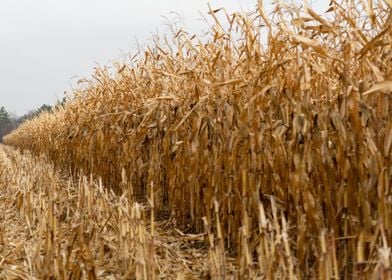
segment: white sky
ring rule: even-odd
[[[109,64],[110,60],[120,57],[122,52],[126,53],[136,50],[136,37],[141,45],[145,45],[152,34],[168,32],[163,16],[173,19],[174,15],[169,13],[175,11],[181,14],[189,32],[199,34],[202,30],[206,30],[206,24],[201,21],[200,10],[205,16],[207,11],[207,0],[61,0],[0,0],[0,106],[4,106],[11,112],[21,115],[44,104],[52,104],[63,97],[63,92],[71,88],[79,78],[90,76],[96,63],[100,65]],[[225,7],[228,12],[252,10],[256,4],[257,0],[210,0],[211,6],[215,8]],[[329,1],[325,0],[311,1],[317,9],[325,10]]]

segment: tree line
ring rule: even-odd
[[[32,119],[37,116],[44,112],[51,112],[55,107],[64,105],[66,101],[65,97],[62,101],[60,101],[54,106],[46,104],[41,105],[38,109],[32,110],[25,114],[19,117],[7,111],[5,107],[3,106],[0,107],[0,142],[2,142],[2,138],[18,127],[23,123],[28,120]]]

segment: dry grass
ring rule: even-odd
[[[153,211],[169,209],[175,225],[190,231],[208,233],[210,274],[215,278],[226,278],[227,256],[235,256],[239,274],[244,278],[358,278],[391,278],[392,211],[391,170],[392,122],[391,116],[392,52],[392,2],[385,1],[332,1],[329,13],[319,16],[305,2],[301,9],[279,1],[273,13],[267,16],[260,0],[257,11],[247,16],[239,14],[228,15],[226,24],[219,22],[215,15],[225,10],[211,11],[214,22],[208,42],[202,42],[183,31],[178,31],[169,43],[158,41],[135,61],[115,64],[116,72],[111,76],[108,68],[97,69],[91,81],[84,81],[66,107],[28,122],[4,139],[6,143],[37,154],[45,154],[59,166],[78,172],[99,176],[117,194],[125,193],[134,199],[149,197]],[[261,43],[264,33],[268,36],[266,48]]]
[[[0,221],[0,279],[174,279],[193,279],[208,277],[207,249],[200,245],[204,236],[185,234],[175,228],[165,229],[170,225],[170,221],[148,221],[152,210],[144,205],[133,202],[130,197],[118,196],[104,188],[100,182],[82,176],[77,180],[67,176],[61,176],[44,157],[33,157],[29,154],[22,155],[9,147],[0,146]]]

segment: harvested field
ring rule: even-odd
[[[207,248],[203,243],[203,235],[185,234],[170,225],[170,220],[157,220],[152,224],[150,219],[151,211],[142,204],[134,202],[125,196],[117,196],[104,188],[100,182],[83,177],[74,180],[69,176],[62,175],[44,158],[33,157],[29,154],[23,155],[11,148],[0,145],[0,279],[152,279],[156,278],[189,279],[207,278],[209,274]]]
[[[392,120],[390,112],[392,104],[392,1],[331,1],[329,12],[319,16],[305,0],[300,7],[278,0],[273,14],[266,14],[261,0],[254,13],[226,15],[223,8],[209,12],[214,22],[208,39],[203,41],[180,30],[168,41],[159,39],[141,55],[132,60],[97,69],[91,80],[80,80],[80,86],[64,107],[27,122],[4,139],[5,143],[38,156],[46,156],[58,170],[68,170],[73,178],[92,177],[67,185],[62,192],[74,192],[75,205],[68,207],[74,218],[83,229],[63,228],[66,233],[79,232],[76,239],[90,257],[83,258],[86,276],[92,266],[97,271],[106,263],[97,257],[92,246],[102,247],[114,233],[103,233],[101,229],[113,210],[119,218],[125,210],[128,216],[113,226],[126,228],[127,234],[118,236],[110,248],[112,257],[125,254],[125,265],[121,268],[121,262],[110,262],[112,273],[123,273],[128,266],[132,277],[143,280],[158,277],[166,257],[168,267],[201,274],[179,274],[169,269],[171,277],[266,279],[392,279],[392,185]],[[158,252],[159,230],[164,237],[176,232],[184,242],[190,237],[202,239],[191,262],[198,264],[191,268],[180,253],[177,259]],[[61,184],[47,188],[49,206]],[[86,231],[99,239],[91,244],[81,237]],[[63,232],[56,243],[41,233],[47,244],[63,244]],[[35,266],[44,269],[53,267],[48,261]],[[94,211],[90,207],[103,204],[105,209]],[[160,219],[170,223],[155,227]],[[226,23],[218,20],[219,13],[226,18]],[[46,218],[52,228],[54,218]],[[140,210],[137,203],[144,205],[145,211]],[[140,262],[140,254],[149,257]],[[93,212],[96,217],[85,221]],[[135,222],[128,217],[138,217]],[[178,248],[172,252],[184,252]]]

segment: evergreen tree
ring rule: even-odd
[[[3,105],[1,108],[0,106],[0,140],[2,143],[2,137],[7,133],[10,128],[10,126],[11,122],[9,113],[7,111]]]
[[[6,110],[4,106],[3,105],[0,109],[0,125],[2,125],[9,122],[10,121],[10,117],[8,112]]]

